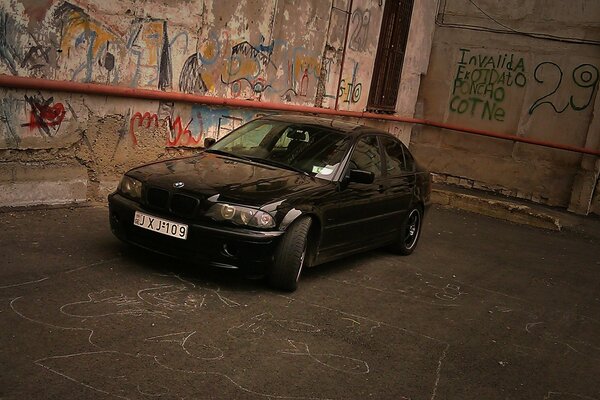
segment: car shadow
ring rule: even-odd
[[[231,269],[213,266],[207,263],[195,262],[171,257],[116,241],[112,243],[106,243],[107,248],[111,253],[120,255],[123,268],[133,268],[154,274],[165,275],[172,275],[195,283],[204,282],[210,285],[215,285],[230,291],[246,292],[261,291],[277,293],[283,293],[269,286],[266,275],[251,275],[240,269]],[[382,257],[388,257],[394,254],[385,249],[375,249],[316,266],[311,268],[307,268],[303,271],[299,285],[306,285],[324,278],[336,279],[341,275],[358,266],[363,266],[367,263]]]
[[[207,263],[190,261],[171,257],[131,245],[116,242],[113,246],[113,252],[119,254],[123,261],[123,266],[128,266],[154,274],[165,275],[172,275],[193,283],[200,283],[204,282],[210,285],[216,285],[228,290],[241,292],[254,291],[260,288],[260,283],[247,278],[242,270],[216,267]]]

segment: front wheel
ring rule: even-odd
[[[305,263],[308,243],[307,244],[308,233],[310,226],[312,220],[308,217],[302,217],[293,223],[287,230],[277,248],[275,252],[274,262],[269,275],[269,281],[272,287],[290,292],[296,289],[303,267]]]
[[[413,252],[419,239],[421,230],[423,213],[419,207],[412,207],[406,218],[401,225],[399,238],[396,243],[392,246],[393,250],[403,255],[408,255]]]

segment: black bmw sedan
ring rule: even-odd
[[[420,236],[423,217],[430,203],[431,175],[421,168],[404,145],[390,134],[370,127],[308,116],[269,116],[254,120],[240,127],[195,156],[151,163],[130,170],[123,177],[116,192],[109,195],[110,226],[114,234],[121,240],[156,252],[225,267],[243,268],[264,273],[275,288],[294,291],[303,269],[373,248],[387,246],[399,254],[407,255],[413,252]]]

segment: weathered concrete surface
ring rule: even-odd
[[[0,322],[4,330],[0,338],[0,396],[4,399],[42,398],[85,399],[215,398],[222,399],[306,398],[317,399],[494,399],[555,400],[599,399],[600,333],[598,288],[600,284],[599,234],[585,236],[524,227],[469,213],[434,207],[428,216],[419,247],[411,257],[399,257],[380,250],[305,272],[299,290],[291,295],[271,291],[261,282],[244,280],[236,271],[215,271],[129,249],[113,238],[108,229],[106,207],[0,213],[0,243],[2,247]]]
[[[7,163],[2,165],[0,172],[0,205],[15,207],[42,204],[59,204],[83,202],[87,200],[87,194],[88,176],[87,171],[83,166],[76,164],[48,167],[43,165],[35,164]]]
[[[600,14],[600,2],[585,0],[549,4],[540,0],[499,2],[492,0],[469,1],[463,0],[448,0],[441,3],[431,53],[429,68],[420,88],[419,100],[425,119],[444,122],[454,125],[597,150],[600,142],[600,103],[597,90],[600,73],[600,27],[595,16]],[[567,207],[582,214],[590,212],[599,171],[579,154],[520,143],[476,136],[434,128],[423,128],[413,134],[410,147],[430,170],[451,179],[469,179],[477,185],[493,191],[551,206]]]
[[[515,223],[541,228],[560,231],[562,227],[560,218],[547,212],[532,209],[530,206],[516,203],[513,201],[495,199],[458,192],[453,190],[432,189],[432,202],[439,205],[467,211],[496,218]]]
[[[218,97],[332,108],[337,104],[340,110],[365,111],[385,3],[371,0],[289,2],[270,0],[162,2],[63,0],[33,4],[30,0],[0,1],[0,30],[6,34],[0,39],[0,74],[188,93]],[[242,124],[264,113],[257,110],[83,95],[32,90],[0,89],[0,172],[11,163],[21,163],[24,167],[35,162],[50,170],[74,164],[76,173],[83,167],[88,171],[84,199],[100,200],[124,171],[136,165],[183,153],[187,154],[202,146],[205,137],[220,138]],[[427,68],[429,52],[421,49],[422,39],[431,40],[436,2],[417,2],[414,10],[416,21],[410,27],[415,43],[407,48],[403,87],[397,111],[413,115],[421,75]],[[18,180],[0,181],[0,191],[13,196],[0,198],[0,207],[18,204],[79,202],[82,196],[70,196],[68,190],[49,188],[61,195],[31,198],[19,191],[23,186]],[[411,127],[407,124],[368,122],[395,134],[409,144]]]
[[[541,205],[525,199],[521,200],[491,193],[485,190],[467,189],[461,186],[434,183],[432,193],[432,202],[443,207],[462,210],[499,219],[505,221],[523,225],[556,231],[564,231],[584,235],[600,237],[600,231],[594,227],[600,227],[600,220],[597,216],[591,215],[585,216],[566,211],[560,208]]]

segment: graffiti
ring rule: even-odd
[[[259,116],[266,115],[263,113],[256,113],[256,110],[242,109],[233,109],[225,110],[221,108],[216,108],[203,105],[192,105],[191,115],[194,116],[190,129],[193,132],[198,132],[197,137],[212,137],[218,139],[222,137],[243,124]]]
[[[187,33],[180,33],[169,41],[168,27],[167,22],[159,19],[145,18],[136,18],[132,23],[125,42],[120,45],[122,63],[125,68],[120,68],[130,74],[120,79],[125,82],[129,81],[131,86],[154,86],[161,90],[172,89],[173,73],[171,55],[171,49],[180,37],[185,39],[183,49],[187,51],[188,41]]]
[[[145,124],[145,128],[149,128],[153,125],[158,128],[158,117],[156,114],[152,114],[148,112],[141,114],[140,112],[136,112],[130,119],[130,127],[129,131],[131,139],[134,145],[138,145],[137,137],[135,132],[136,122],[137,120],[137,127],[143,127]]]
[[[227,73],[230,77],[240,74],[257,78],[261,72],[262,73],[265,67],[270,64],[276,67],[270,60],[271,53],[266,53],[256,48],[246,41],[245,41],[232,47],[231,54],[229,61]]]
[[[330,73],[336,62],[337,51],[334,47],[326,43],[324,52],[321,58],[321,65],[316,87],[316,93],[315,106],[322,107],[325,99],[328,98],[335,99],[336,95],[328,94],[328,87],[331,88],[333,83],[330,79],[331,75]]]
[[[129,20],[116,20],[107,14],[71,1],[60,1],[46,9],[47,17],[42,28],[34,28],[18,24],[21,19],[12,14],[17,12],[0,10],[0,32],[7,32],[0,36],[0,68],[7,73],[22,75],[33,75],[63,80],[143,87],[203,95],[208,93],[233,97],[261,100],[266,93],[278,95],[290,101],[295,97],[308,98],[319,92],[321,97],[335,98],[338,79],[330,79],[336,51],[326,57],[308,46],[296,46],[284,39],[259,37],[256,41],[248,39],[248,35],[240,36],[239,32],[229,32],[226,24],[222,28],[214,27],[205,32],[205,22],[194,32],[164,19],[140,15],[134,12]],[[371,12],[357,10],[353,22],[360,25],[356,29],[353,46],[363,46]],[[52,37],[35,38],[29,29],[41,32],[54,32]],[[192,39],[196,42],[195,51],[188,52]]]
[[[287,89],[283,91],[283,96],[287,101],[291,101],[291,94],[304,97],[308,96],[311,79],[312,77],[317,83],[320,78],[322,65],[321,57],[316,55],[302,47],[293,48],[290,52],[282,47],[281,49],[285,59],[287,59],[287,74],[286,79]]]
[[[98,59],[98,64],[106,69],[109,77],[115,66],[115,56],[109,50],[110,45],[110,41],[107,41],[106,46],[106,51],[103,58]]]
[[[460,286],[452,284],[447,284],[446,286],[436,293],[435,292],[435,297],[441,300],[450,301],[455,301],[459,296],[467,294],[464,292],[462,292]]]
[[[273,50],[273,43],[269,46],[264,46],[261,44],[258,49],[253,46],[248,42],[244,41],[232,47],[231,56],[235,56],[239,54],[249,58],[255,59],[264,67],[270,63],[270,57]]]
[[[307,93],[309,79],[308,76],[308,69],[306,68],[305,67],[303,75],[301,79],[300,88],[300,92],[297,94],[300,96],[306,97]]]
[[[138,144],[136,132],[136,127],[148,129],[152,127],[157,128],[160,126],[159,121],[165,121],[168,128],[166,147],[189,146],[197,146],[200,142],[200,134],[196,139],[189,128],[194,118],[191,118],[184,127],[181,116],[178,116],[173,119],[170,114],[173,112],[167,114],[161,120],[156,113],[146,112],[142,114],[141,112],[135,112],[130,120],[129,133],[134,146]]]
[[[10,44],[10,40],[7,33],[14,32],[15,26],[15,22],[4,10],[0,10],[0,59],[6,64],[13,75],[17,75],[17,66],[18,52],[16,48]]]
[[[554,84],[550,83],[551,90],[534,102],[529,109],[528,113],[531,114],[539,107],[545,104],[549,104],[556,113],[562,113],[570,107],[575,111],[581,111],[587,108],[591,103],[594,96],[599,78],[599,72],[598,68],[590,64],[582,64],[572,70],[571,80],[575,87],[589,90],[589,95],[586,100],[578,104],[573,94],[570,95],[568,100],[564,100],[564,106],[558,106],[554,103],[560,101],[558,93],[563,83],[563,72],[559,65],[549,61],[538,64],[534,71],[534,78],[536,82],[541,84],[545,83],[544,76],[549,75],[550,70],[556,71]]]
[[[181,92],[197,94],[203,94],[207,92],[208,88],[202,77],[200,70],[202,63],[200,54],[197,53],[190,56],[184,63],[180,76],[179,85],[179,89]]]
[[[230,82],[226,82],[222,80],[222,83],[229,84],[230,86],[231,95],[235,98],[241,96],[243,90],[242,83],[246,83],[251,90],[252,95],[249,97],[253,99],[258,97],[262,93],[273,86],[267,84],[263,78],[256,78],[255,80],[251,81],[245,78],[240,78]]]
[[[354,103],[358,102],[361,96],[362,92],[362,83],[356,83],[356,77],[358,69],[358,63],[355,62],[351,81],[347,83],[345,79],[342,79],[340,83],[340,88],[338,94],[338,98],[343,98],[346,93],[346,97],[343,101],[347,103]]]
[[[352,50],[359,51],[364,51],[366,46],[371,16],[369,10],[363,10],[357,9],[353,12],[351,21],[353,29],[349,44],[349,46]]]
[[[172,124],[169,117],[169,135],[167,139],[167,146],[171,147],[182,146],[197,146],[200,142],[200,135],[196,139],[192,134],[192,132],[188,129],[193,119],[188,120],[189,121],[184,128],[182,124],[181,117],[177,116]]]
[[[243,118],[231,116],[223,115],[219,117],[219,120],[217,138],[221,137],[227,134],[243,124]]]
[[[228,61],[226,73],[227,79],[221,74],[221,82],[229,86],[232,97],[238,97],[247,92],[243,90],[242,83],[246,82],[250,93],[248,97],[253,98],[259,97],[263,92],[271,87],[261,76],[269,65],[276,69],[278,69],[270,59],[274,48],[274,42],[267,46],[263,45],[264,38],[261,37],[261,43],[256,47],[252,45],[246,40],[233,46],[231,51],[231,55]]]
[[[21,126],[28,127],[32,130],[36,128],[50,137],[58,130],[65,116],[66,111],[62,103],[58,102],[52,105],[54,98],[52,97],[45,99],[41,96],[29,96],[25,95],[25,100],[31,107],[29,123],[23,124]]]
[[[56,26],[60,33],[60,47],[62,70],[69,74],[68,79],[75,81],[92,82],[97,81],[115,84],[124,83],[133,86],[152,86],[161,90],[171,89],[173,85],[173,69],[171,56],[173,46],[178,46],[176,50],[187,51],[189,39],[187,32],[179,32],[173,39],[169,38],[167,21],[150,17],[142,18],[137,17],[132,19],[128,28],[124,31],[117,27],[111,27],[108,23],[97,21],[81,8],[70,3],[66,2],[55,9],[53,15]]]
[[[51,48],[39,45],[34,45],[36,46],[31,46],[25,55],[21,63],[21,67],[24,68],[26,67],[30,70],[36,70],[44,67],[50,63],[50,59],[49,55]]]
[[[60,25],[61,29],[60,52],[65,56],[67,60],[73,60],[73,64],[68,66],[71,73],[71,80],[78,80],[83,73],[83,82],[91,82],[93,77],[93,72],[96,64],[101,66],[105,60],[102,59],[103,56],[110,58],[111,57],[106,55],[109,42],[115,43],[119,38],[119,35],[95,22],[82,8],[66,2],[57,7],[52,18]]]
[[[210,25],[203,15],[214,11],[201,11],[200,20],[194,27],[168,20],[163,15],[143,13],[137,10],[125,13],[117,18],[102,7],[90,6],[85,3],[60,0],[39,8],[38,25],[20,23],[29,17],[17,8],[0,10],[0,72],[21,75],[33,75],[50,79],[156,89],[166,91],[175,90],[185,93],[270,101],[297,101],[308,104],[328,105],[328,101],[339,97],[349,105],[357,103],[362,96],[362,85],[347,70],[342,90],[338,90],[342,48],[325,43],[324,49],[315,45],[321,41],[316,37],[307,43],[300,38],[270,27],[268,35],[263,36],[260,30],[240,31],[225,21]],[[347,43],[350,48],[361,51],[366,49],[373,9],[352,9]],[[125,132],[129,128],[127,124],[132,118],[125,118]],[[167,117],[159,114],[157,119],[162,122]],[[263,21],[255,27],[270,21],[265,16]],[[318,20],[310,17],[311,24]],[[318,32],[325,37],[327,32]]]
[[[500,54],[496,56],[481,54],[471,55],[471,50],[460,48],[461,54],[453,84],[452,95],[449,106],[451,112],[475,116],[492,121],[504,121],[506,114],[505,110],[502,106],[506,98],[507,88],[521,88],[526,85],[525,64],[523,58],[510,54]]]
[[[342,101],[349,103],[354,103],[358,102],[361,96],[362,90],[362,83],[354,84],[351,82],[346,83],[346,79],[342,79],[338,95],[338,97],[343,98],[346,93],[345,99]]]
[[[165,90],[172,87],[172,66],[170,52],[170,47],[167,30],[167,22],[163,20],[163,40],[160,59],[158,88],[161,90]]]
[[[17,102],[10,98],[7,97],[0,99],[0,121],[6,125],[6,129],[4,132],[4,136],[7,143],[10,146],[18,147],[21,141],[21,138],[18,132],[18,128],[16,127],[14,122],[17,118],[16,115],[18,112],[18,106]]]
[[[4,63],[11,74],[16,75],[23,73],[29,74],[30,73],[36,74],[51,63],[52,54],[51,53],[52,47],[47,45],[42,45],[38,39],[28,32],[26,28],[18,23],[11,15],[7,14],[4,10],[0,9],[0,62]],[[17,44],[25,41],[28,43],[21,49]]]

